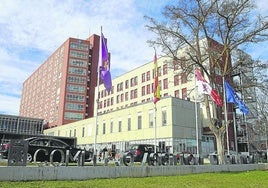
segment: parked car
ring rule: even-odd
[[[92,155],[93,157],[92,152],[86,150],[73,147],[69,145],[63,141],[59,139],[48,137],[33,137],[31,138],[24,139],[29,142],[28,143],[27,162],[28,160],[30,162],[34,160],[34,156],[36,152],[36,161],[41,162],[45,162],[45,161],[49,162],[51,153],[53,152],[53,162],[66,162],[66,153],[68,149],[70,151],[69,158],[69,162],[75,162],[79,159],[77,157],[80,151],[85,151],[85,161],[91,161]],[[8,151],[7,153],[6,151],[4,159],[8,157]],[[8,144],[7,151],[10,146]]]
[[[156,146],[149,144],[132,144],[134,145],[130,145],[130,147],[124,152],[124,156],[131,155],[133,156],[133,161],[136,162],[142,162],[144,154],[144,153],[148,153],[148,156],[149,154],[154,152],[154,147]]]
[[[5,159],[9,158],[8,157],[8,152],[10,144],[11,143],[2,143],[0,147],[0,158]]]
[[[161,152],[157,146],[155,155],[155,146],[151,144],[133,144],[124,152],[123,157],[123,161],[126,166],[131,165],[132,162],[142,162],[144,157],[144,153],[148,153],[146,161],[150,165],[156,165],[156,163],[162,163],[160,164],[165,165],[168,163],[169,159],[169,154],[163,151]],[[161,157],[160,160],[159,159],[158,161],[159,157]]]
[[[53,160],[54,162],[58,161],[60,163],[61,159],[62,154],[65,158],[67,150],[71,151],[70,152],[70,155],[69,162],[76,162],[77,158],[75,158],[75,156],[79,151],[83,151],[83,149],[76,148],[69,145],[63,141],[55,138],[46,137],[44,138],[33,137],[35,138],[30,138],[26,139],[28,142],[28,147],[27,160],[29,161],[33,161],[34,159],[34,154],[35,154],[37,150],[39,150],[37,155],[36,157],[36,161],[50,161],[50,156],[53,151],[56,151],[53,156]],[[85,161],[90,161],[92,156],[92,152],[85,150]]]

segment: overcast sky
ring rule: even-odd
[[[154,50],[147,45],[146,41],[153,38],[152,33],[147,30],[144,26],[147,22],[143,17],[145,15],[153,17],[159,16],[163,7],[173,0],[44,0],[40,1],[36,0],[1,0],[0,7],[0,114],[19,115],[19,109],[22,85],[26,78],[30,76],[58,47],[70,37],[85,39],[94,34],[100,34],[100,27],[102,26],[104,35],[108,40],[108,49],[112,56],[111,63],[111,70],[113,78],[123,73],[153,60]],[[262,43],[247,52],[255,58],[268,59],[267,43]],[[267,0],[256,0],[259,6],[259,11],[268,16],[268,4]]]

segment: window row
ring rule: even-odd
[[[67,120],[82,120],[83,118],[83,113],[68,112],[65,112],[64,115],[64,119]]]
[[[67,92],[73,92],[84,93],[86,90],[85,86],[81,86],[75,85],[67,84]]]
[[[87,66],[87,61],[85,60],[74,59],[70,58],[69,63],[70,66],[75,66],[82,67],[86,68]]]
[[[88,45],[80,43],[83,41],[79,41],[77,42],[71,42],[70,45],[71,50],[72,49],[76,49],[86,51],[88,51],[89,47]]]
[[[66,103],[65,109],[67,110],[71,110],[84,111],[84,104],[72,103]]]
[[[126,131],[139,130],[146,127],[142,126],[144,125],[149,125],[149,128],[153,128],[155,123],[154,122],[154,110],[149,110],[148,113],[147,119],[146,121],[146,117],[140,112],[137,113],[137,117],[136,121],[138,122],[134,122],[130,114],[125,121],[121,118],[118,118],[116,125],[113,119],[111,119],[109,124],[104,121],[102,123],[102,127],[99,127],[100,130],[97,130],[97,134],[106,134]],[[167,124],[167,114],[166,107],[163,107],[161,110],[161,124],[156,126],[166,126]],[[144,122],[147,121],[149,122]]]
[[[71,74],[81,75],[86,76],[87,72],[86,69],[80,68],[69,67],[68,69],[68,73]]]
[[[67,94],[66,96],[66,100],[69,101],[71,101],[84,102],[85,98],[84,95],[72,94]]]
[[[187,83],[187,77],[186,73],[182,73],[182,74],[174,76],[174,86],[180,85],[179,84],[181,78],[181,84],[183,84]],[[154,83],[143,86],[142,87],[142,93],[141,95],[143,96],[147,94],[151,94],[153,91],[153,89]],[[169,87],[169,83],[168,78],[164,78],[162,82],[162,87],[161,84],[161,80],[159,80],[159,83],[162,90],[164,89],[168,89]],[[123,82],[122,82],[118,84],[117,85],[117,92],[123,91]],[[126,80],[125,83],[125,89],[128,89],[128,80]],[[102,94],[101,97],[105,96],[107,95]]]
[[[180,95],[180,90],[176,90],[174,91],[174,95],[176,98],[180,98],[184,100],[188,100],[188,96],[189,97],[187,92],[187,88],[183,88],[182,90],[181,88],[181,98]]]
[[[88,53],[86,52],[82,52],[70,50],[70,57],[72,57],[84,59],[88,59]]]
[[[70,83],[85,84],[86,84],[86,77],[71,76],[68,76],[67,78],[67,82]]]
[[[180,77],[181,79],[181,84],[183,84],[187,83],[187,74],[186,73],[182,73],[179,75],[174,75],[174,86],[175,86],[179,85],[180,81]]]

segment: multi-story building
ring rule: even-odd
[[[242,99],[246,104],[249,110],[249,114],[246,116],[239,111],[234,109],[236,119],[237,145],[239,151],[246,151],[253,152],[260,149],[259,144],[259,139],[260,135],[258,130],[258,126],[254,126],[258,124],[257,109],[256,90],[257,84],[257,79],[254,73],[254,63],[252,59],[249,55],[244,52],[240,50],[235,50],[232,56],[232,63],[235,68],[233,72],[233,78],[235,90],[238,92]]]
[[[117,117],[117,111],[120,110],[124,112],[127,110],[135,110],[135,107],[143,104],[150,103],[152,104],[153,98],[154,70],[154,66],[153,62],[149,62],[114,79],[113,80],[113,85],[111,93],[107,93],[103,85],[100,85],[99,88],[95,90],[95,96],[99,96],[98,101],[98,108],[94,111],[98,111],[98,116],[108,117],[112,114]],[[211,142],[213,142],[213,137],[208,129],[201,129],[208,127],[207,119],[208,119],[204,106],[201,95],[195,92],[195,80],[194,71],[187,73],[182,71],[181,62],[177,63],[168,57],[160,57],[158,60],[158,74],[161,87],[161,98],[170,97],[174,97],[187,102],[192,101],[196,101],[200,102],[201,109],[200,114],[198,112],[199,124],[200,130],[204,136],[199,135],[199,140],[205,141],[201,148],[204,150],[211,151]],[[111,139],[115,137],[113,136],[108,137],[108,135],[104,134],[105,140],[99,140],[99,143],[136,141],[136,142],[142,138],[138,139],[132,134],[134,130],[128,130],[128,137],[121,137],[122,134],[118,135],[117,140]],[[212,73],[216,80],[215,84],[222,88],[222,81],[219,74],[215,68],[210,66],[209,60],[203,64]],[[60,129],[60,133],[65,132],[64,129],[70,131],[70,135],[74,130],[71,131],[72,127],[79,127],[78,122],[77,123],[69,124],[60,128],[50,129],[45,132],[49,134],[56,134],[55,130]],[[211,48],[215,47],[217,49],[221,46],[214,40],[210,41]],[[192,114],[191,118],[185,116],[185,122],[190,122],[196,119],[195,114]],[[171,139],[177,138],[176,132],[180,130],[170,129],[172,135]],[[153,142],[152,138],[149,138],[147,133],[144,133],[143,140],[147,140],[147,142]],[[172,119],[169,123],[172,127],[180,122]],[[184,53],[185,49],[181,49],[178,53],[182,57],[187,55]],[[82,142],[82,144],[92,144],[92,140],[87,138],[86,143]],[[122,123],[122,129],[126,129],[127,123]],[[106,126],[97,128],[103,130],[107,130],[107,123]],[[128,114],[124,113],[121,118],[121,119],[126,118]],[[203,40],[202,44],[207,45],[207,40]],[[105,118],[109,126],[110,122],[109,119]],[[177,110],[171,108],[172,114]],[[184,139],[192,138],[185,135]],[[196,131],[191,131],[194,136]],[[176,145],[172,144],[172,147],[177,147]],[[203,134],[206,130],[208,130],[205,135]],[[93,121],[93,125],[98,123]],[[208,82],[210,80],[206,77],[205,77]],[[140,114],[144,113],[141,109]],[[206,142],[207,147],[204,146]],[[183,130],[182,125],[181,130]],[[68,136],[68,131],[66,133]]]
[[[78,138],[77,142],[84,146],[93,144],[92,136],[95,128],[87,128],[87,123],[92,127],[99,125],[96,132],[99,134],[97,142],[100,144],[127,142],[137,142],[141,140],[148,142],[152,142],[150,122],[153,107],[144,108],[147,103],[152,104],[153,95],[154,71],[154,63],[150,62],[113,79],[113,86],[111,92],[107,92],[102,84],[96,89],[97,76],[98,44],[98,36],[92,43],[87,40],[71,39],[75,41],[66,40],[66,47],[62,46],[47,61],[24,83],[24,87],[21,108],[21,113],[28,113],[35,117],[35,109],[37,109],[36,115],[41,113],[49,122],[50,127],[57,126],[53,128],[45,130],[46,134],[66,136],[75,136]],[[173,97],[186,102],[197,101],[200,105],[200,113],[189,116],[182,116],[182,119],[169,119],[169,130],[171,135],[167,135],[171,140],[178,139],[177,135],[182,131],[186,134],[179,139],[194,139],[184,131],[191,131],[190,135],[196,135],[193,126],[197,116],[198,118],[198,127],[200,128],[199,141],[203,140],[202,150],[210,151],[211,143],[213,136],[211,132],[208,128],[208,119],[202,96],[195,92],[195,78],[193,70],[187,73],[182,71],[184,62],[176,62],[172,59],[168,57],[160,57],[158,60],[158,74],[161,87],[161,98]],[[220,70],[211,63],[209,58],[205,56],[203,65],[211,75],[215,81],[212,85],[218,89],[220,95],[223,96],[222,79]],[[201,43],[204,48],[208,48],[212,51],[216,51],[221,49],[222,45],[211,39],[203,39]],[[132,117],[138,107],[140,111],[136,113],[137,118],[134,122],[136,128],[126,128],[129,126],[127,117]],[[235,148],[233,133],[233,127],[229,125],[229,137],[231,149]],[[171,114],[178,113],[183,113],[183,109],[176,109],[172,105],[168,108]],[[188,55],[183,48],[178,51],[181,61]],[[141,120],[142,114],[149,114],[145,121],[146,126],[139,126]],[[111,131],[114,134],[106,134],[108,130],[113,129],[115,121],[118,122],[117,129]],[[172,142],[165,140],[166,144],[176,148],[178,143]],[[53,72],[48,75],[48,72],[43,73],[42,66]],[[45,93],[39,93],[42,87],[42,92],[45,92],[45,86],[49,86],[49,92]],[[225,57],[220,57],[219,64],[223,66]],[[88,46],[88,59],[86,58],[87,50],[79,45]],[[30,89],[29,83],[39,86],[31,86],[36,89]],[[228,120],[233,119],[232,114],[228,114]],[[36,106],[35,104],[38,100],[44,101]],[[42,79],[40,75],[47,76],[46,79]],[[101,121],[94,120],[100,117],[102,117]],[[219,109],[218,114],[222,115],[221,109]],[[160,104],[169,100],[161,100]],[[98,105],[94,105],[94,101],[98,101]],[[231,109],[233,107],[228,105],[228,110]],[[179,123],[180,127],[173,127]],[[190,129],[183,129],[184,125]],[[95,96],[98,96],[98,100],[94,99]],[[123,135],[122,130],[127,130]],[[209,147],[203,147],[206,143]],[[85,136],[86,133],[92,137]],[[30,103],[25,101],[33,100]],[[232,66],[229,61],[228,66]],[[209,80],[205,75],[205,80]],[[47,78],[51,81],[46,82]],[[168,104],[162,104],[164,107]],[[92,60],[93,56],[96,61]],[[52,64],[56,67],[52,68]],[[119,110],[121,114],[119,118]],[[87,60],[88,65],[85,64]]]
[[[97,71],[99,56],[99,43],[100,37],[96,35],[93,35],[85,40],[73,38],[69,38],[26,80],[23,84],[20,108],[20,115],[22,116],[40,118],[44,119],[47,123],[48,127],[58,126],[87,118],[93,116],[94,112],[94,98],[95,92],[94,90],[97,84]]]
[[[200,142],[201,129],[200,124],[200,117],[195,115],[195,103],[187,100],[183,100],[168,96],[159,100],[155,106],[152,101],[147,101],[120,109],[116,109],[108,113],[98,115],[98,116],[56,127],[44,130],[44,133],[51,136],[77,137],[77,145],[83,148],[93,148],[94,144],[96,144],[96,149],[99,151],[105,147],[108,149],[112,148],[123,152],[130,144],[139,143],[146,143],[159,145],[163,149],[168,150],[173,153],[185,151],[196,153],[197,151],[197,140]],[[210,152],[214,151],[213,140],[203,144]],[[199,105],[197,105],[197,109],[199,109]]]

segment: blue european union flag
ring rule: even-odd
[[[229,103],[234,103],[238,106],[241,111],[242,112],[247,115],[249,112],[249,110],[243,102],[239,97],[234,90],[225,79],[225,86],[226,98],[226,102]]]

